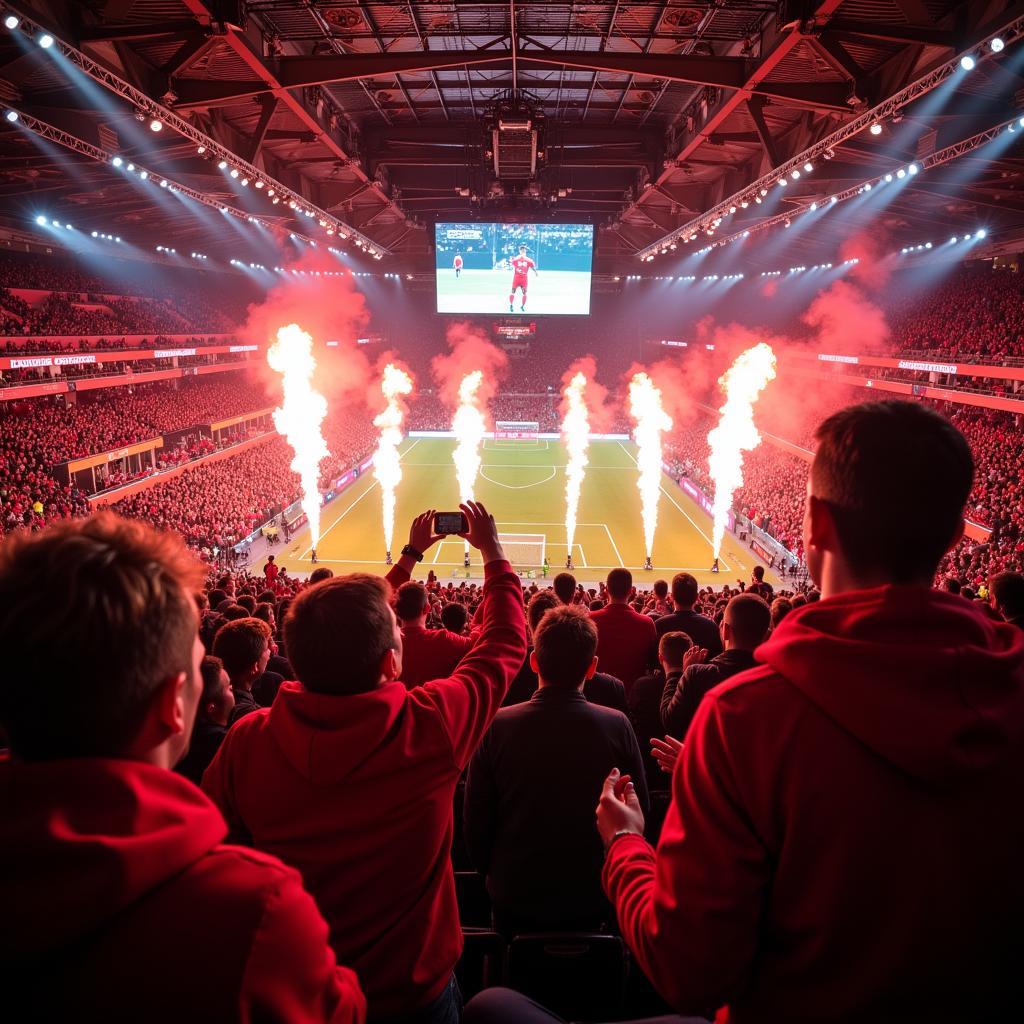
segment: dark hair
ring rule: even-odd
[[[236,621],[241,619],[250,617],[249,612],[244,606],[235,602],[231,602],[220,608],[220,613],[226,621]]]
[[[576,591],[577,582],[573,574],[566,572],[560,572],[555,577],[553,581],[553,588],[555,593],[561,602],[565,604],[571,604]]]
[[[270,602],[261,602],[257,603],[253,612],[253,617],[257,618],[269,624],[275,613],[274,603]]]
[[[224,590],[218,589],[209,590],[208,599],[208,604],[211,610],[216,610],[218,606],[228,598]]]
[[[653,585],[653,593],[663,600],[668,594],[669,588],[667,581],[663,580],[656,580]]]
[[[957,595],[961,594],[962,584],[961,580],[953,576],[947,576],[943,582],[944,589],[948,592]]]
[[[236,603],[245,609],[250,616],[254,613],[257,603],[253,595],[249,593],[244,593],[237,598]]]
[[[990,581],[989,588],[997,604],[1011,617],[1015,618],[1024,613],[1024,575],[1016,572],[1005,571],[995,574]]]
[[[380,678],[380,663],[385,653],[395,647],[394,618],[389,605],[390,589],[386,581],[377,576],[366,574],[351,574],[333,578],[301,592],[291,603],[283,627],[289,660],[299,681],[309,690],[320,693],[342,695],[366,692],[376,687]]]
[[[673,600],[676,604],[683,606],[691,606],[696,602],[698,595],[698,582],[690,573],[680,572],[673,577],[671,588]]]
[[[269,625],[261,619],[250,617],[245,617],[227,623],[220,628],[214,638],[212,653],[223,662],[224,667],[232,679],[244,672],[257,662],[269,645],[272,635]]]
[[[220,689],[220,674],[225,671],[223,663],[219,657],[207,655],[201,661],[202,692],[200,708],[208,702],[216,699]]]
[[[545,683],[568,687],[577,687],[582,683],[593,660],[597,645],[597,627],[584,610],[572,606],[560,605],[544,613],[532,635],[539,676]]]
[[[632,576],[629,570],[624,568],[615,568],[608,573],[607,580],[607,587],[609,594],[613,599],[619,600],[627,598],[632,588]]]
[[[526,611],[527,619],[531,633],[536,629],[540,621],[549,610],[563,606],[563,604],[555,594],[550,591],[541,591],[533,596],[528,603]]]
[[[257,604],[268,603],[272,605],[276,604],[277,597],[274,591],[270,589],[266,589],[257,594]]]
[[[14,754],[27,760],[120,755],[135,737],[159,688],[180,672],[192,673],[192,652],[198,629],[198,616],[192,594],[202,587],[204,571],[176,534],[160,533],[140,522],[123,520],[106,511],[87,518],[55,524],[40,533],[15,532],[0,544],[0,645],[5,666],[0,677],[0,721]]]
[[[599,599],[595,599],[590,602],[589,607],[590,612],[596,612],[604,609],[605,605],[604,600]]]
[[[309,584],[317,584],[334,577],[334,571],[327,567],[319,567],[310,573],[308,580]]]
[[[778,597],[772,603],[770,607],[771,627],[776,628],[782,621],[793,609],[793,604],[789,599],[782,597]]]
[[[765,571],[763,566],[759,565],[754,565],[752,572],[753,577],[758,581],[763,581]]]
[[[974,477],[974,463],[966,439],[947,418],[918,403],[886,401],[848,407],[827,418],[816,431],[818,446],[811,469],[813,494],[830,507],[840,545],[847,559],[859,569],[880,570],[895,583],[929,581],[957,532]]]
[[[409,581],[404,583],[399,587],[395,604],[395,613],[398,619],[404,622],[415,620],[422,616],[428,607],[428,600],[427,593],[423,585],[417,582]]]
[[[659,661],[667,662],[672,669],[683,669],[683,656],[693,644],[691,637],[683,631],[670,631],[663,634],[659,642],[658,655]]]
[[[267,555],[267,561],[271,563],[275,562],[275,555],[272,553]]]
[[[751,650],[763,641],[771,625],[771,611],[767,603],[758,595],[751,593],[744,593],[731,598],[725,610],[724,618],[730,628],[732,637],[737,647]]]
[[[462,634],[468,620],[468,612],[464,605],[456,602],[448,602],[442,608],[440,614],[442,625],[450,631],[458,634]]]

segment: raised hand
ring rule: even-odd
[[[613,768],[605,780],[596,810],[597,828],[606,848],[617,832],[630,831],[642,836],[644,828],[644,816],[630,775],[621,775],[617,768]]]
[[[466,532],[459,535],[480,552],[485,564],[492,561],[504,559],[505,555],[499,540],[496,524],[493,516],[489,514],[482,503],[468,501],[459,507],[467,519],[468,527]]]
[[[682,750],[682,742],[667,735],[662,739],[651,737],[651,753],[664,773],[671,775],[674,771],[675,765]]]
[[[440,535],[434,534],[433,525],[436,510],[430,509],[415,518],[410,528],[409,545],[421,553],[425,553],[434,543],[441,539]]]

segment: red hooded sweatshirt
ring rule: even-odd
[[[354,696],[327,696],[307,691],[298,683],[283,684],[272,707],[245,716],[231,729],[203,779],[203,787],[222,810],[233,831],[249,833],[254,844],[298,868],[330,925],[330,940],[340,961],[356,969],[374,1017],[400,1015],[424,1006],[441,994],[461,953],[462,941],[450,855],[453,831],[453,798],[458,779],[496,712],[526,653],[525,618],[519,580],[507,562],[492,562],[485,570],[483,626],[476,645],[460,662],[453,675],[409,690],[397,681]],[[387,577],[394,587],[409,577],[396,566]]]
[[[0,762],[0,990],[11,1019],[27,1019],[14,1007],[31,1008],[30,1019],[169,1022],[326,1022],[352,1024],[365,1020],[366,1003],[352,971],[338,967],[327,941],[327,927],[297,873],[270,856],[222,843],[227,830],[219,812],[200,790],[179,775],[135,761],[89,758],[40,763]]]
[[[627,941],[661,993],[681,1012],[721,1010],[734,1021],[977,1021],[1019,992],[1024,936],[1024,633],[990,619],[959,596],[918,587],[888,586],[840,595],[791,613],[756,655],[766,665],[738,675],[710,691],[697,712],[672,780],[673,797],[657,853],[640,838],[622,838],[611,846],[603,877]]]

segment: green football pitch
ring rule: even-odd
[[[680,570],[690,571],[703,585],[747,579],[756,560],[752,552],[728,534],[723,547],[720,574],[712,574],[711,519],[670,479],[663,475],[653,555],[654,572],[643,570],[645,555],[634,448],[631,443],[605,440],[591,442],[572,556],[576,578],[590,583],[604,578],[611,568],[624,566],[632,570],[637,583],[648,583]],[[482,464],[474,495],[495,515],[502,535],[543,539],[551,576],[565,566],[567,552],[565,517],[565,452],[560,442],[545,440],[487,440],[483,441]],[[376,571],[382,567],[385,553],[380,488],[369,470],[323,510],[318,562],[339,572]],[[458,508],[458,490],[452,459],[452,438],[407,438],[402,445],[403,479],[398,489],[393,553],[395,558],[407,540],[410,521],[423,510],[453,511]],[[431,568],[441,579],[467,578],[463,563],[463,542],[456,537],[436,544],[415,573],[423,578]],[[304,576],[312,568],[309,530],[302,530],[278,555],[279,563]],[[515,567],[525,573],[539,570],[539,558],[522,558]],[[483,573],[478,555],[473,550],[468,576],[479,579]]]
[[[516,293],[513,311],[509,309],[509,297],[513,274],[510,269],[486,270],[464,270],[457,279],[453,270],[438,269],[437,274],[437,307],[439,313],[516,314],[534,315],[551,314],[589,314],[590,308],[591,274],[578,271],[542,271],[538,274],[530,274],[528,280],[528,294],[525,310],[521,310],[522,292]]]

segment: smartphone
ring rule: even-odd
[[[468,532],[468,523],[464,514],[460,511],[435,513],[433,528],[435,534],[442,535],[462,534]]]

